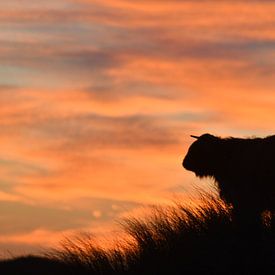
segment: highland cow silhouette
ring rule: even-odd
[[[261,215],[266,209],[273,216],[275,208],[275,136],[269,136],[265,138],[250,138],[246,139],[240,138],[221,138],[209,134],[205,134],[199,137],[191,136],[197,139],[190,147],[186,156],[183,161],[183,165],[186,169],[194,172],[199,177],[212,177],[216,182],[220,196],[225,202],[230,203],[233,207],[232,213],[236,223],[255,228],[256,223],[260,227],[261,219]]]

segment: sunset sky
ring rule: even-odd
[[[275,134],[275,2],[266,0],[215,1],[199,0],[47,0],[8,0],[0,4],[0,241],[0,254],[36,252],[45,247],[57,244],[63,237],[78,231],[87,230],[99,235],[111,229],[118,219],[146,205],[168,203],[175,197],[186,198],[195,191],[195,184],[207,189],[211,183],[197,180],[192,173],[183,170],[181,163],[192,140],[190,134],[199,135],[207,132],[221,136],[263,136]]]

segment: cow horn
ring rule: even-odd
[[[198,139],[199,137],[200,136],[190,135],[192,138]]]

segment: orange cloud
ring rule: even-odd
[[[33,206],[27,213],[36,213],[35,208],[51,206],[62,216],[59,209],[90,209],[83,226],[87,226],[87,219],[96,218],[99,228],[103,218],[109,221],[125,212],[114,213],[110,210],[112,205],[120,203],[131,210],[141,204],[167,203],[173,194],[192,192],[191,184],[196,183],[206,189],[210,187],[210,182],[200,182],[181,168],[181,161],[191,141],[189,135],[209,132],[220,135],[266,135],[274,133],[273,120],[275,107],[274,88],[274,3],[267,1],[240,1],[234,4],[228,1],[139,1],[118,0],[86,1],[61,2],[44,6],[39,1],[32,5],[14,9],[7,5],[0,13],[0,22],[9,27],[0,31],[2,39],[0,49],[0,70],[3,82],[0,88],[0,179],[1,183],[0,202],[21,203]],[[31,221],[35,227],[24,234],[15,234],[7,241],[17,243],[29,239],[31,244],[55,234],[53,242],[57,241],[60,231],[51,233],[48,227],[39,228]],[[94,198],[103,200],[100,204],[95,203]],[[76,223],[78,215],[71,218]]]

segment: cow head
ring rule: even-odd
[[[190,147],[186,156],[183,161],[183,167],[188,170],[192,171],[199,177],[214,176],[214,172],[215,166],[218,160],[217,157],[217,153],[219,149],[218,146],[219,142],[219,138],[209,134],[204,134],[201,136],[190,136],[196,139],[196,140]]]

